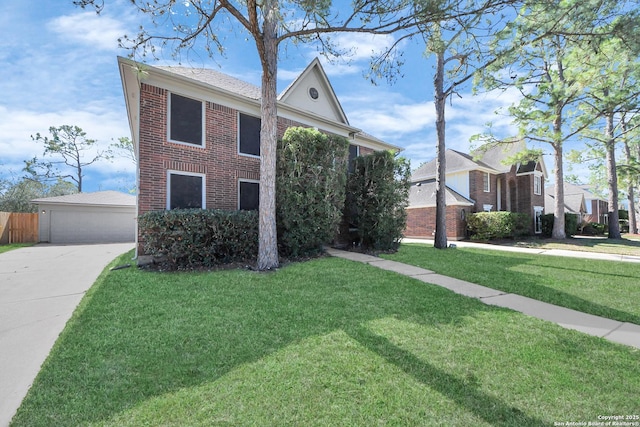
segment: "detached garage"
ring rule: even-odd
[[[118,243],[135,241],[137,212],[135,196],[115,191],[103,191],[91,193],[81,193],[55,197],[36,199],[30,201],[38,206],[39,220],[39,241],[53,243]]]

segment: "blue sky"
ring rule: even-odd
[[[119,137],[130,136],[116,57],[128,54],[118,47],[117,39],[124,34],[134,34],[142,20],[125,0],[108,0],[104,11],[99,17],[93,11],[76,8],[70,0],[13,0],[4,5],[0,20],[5,36],[0,51],[0,94],[0,176],[20,177],[24,160],[42,155],[42,147],[30,138],[37,133],[48,135],[49,126],[78,125],[104,148]],[[364,77],[372,50],[394,42],[391,36],[335,35],[334,40],[342,47],[355,49],[348,62],[332,64],[320,58],[351,125],[404,149],[403,155],[410,159],[413,169],[435,156],[435,116],[432,93],[432,63],[424,55],[424,46],[417,42],[404,43],[403,49],[406,62],[401,75],[392,86],[383,81],[374,86]],[[513,92],[485,94],[473,97],[469,86],[447,105],[447,148],[469,151],[469,136],[483,131],[488,120],[494,122],[493,131],[505,136],[516,133],[508,118],[493,113],[497,107],[509,105],[517,99]],[[226,41],[226,57],[216,57],[215,61],[203,56],[193,56],[182,65],[211,67],[257,85],[260,81],[260,68],[253,43],[229,29]],[[134,165],[124,157],[100,163],[87,167],[84,191],[113,190],[127,191],[134,186]],[[281,51],[278,88],[282,90],[319,54],[312,45],[289,46]],[[547,167],[551,172],[553,164],[547,159]],[[158,65],[175,62],[149,62]]]

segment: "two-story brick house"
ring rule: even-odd
[[[608,201],[595,195],[590,189],[590,185],[577,185],[565,182],[563,186],[564,190],[565,208],[565,213],[570,213],[578,215],[578,222],[608,224]],[[545,201],[545,212],[549,214],[554,213],[555,205],[555,185],[550,185],[545,190],[546,194]]]
[[[544,212],[544,182],[548,175],[542,158],[525,163],[506,164],[503,162],[524,149],[524,144],[520,142],[502,146],[496,146],[484,151],[471,155],[449,149],[445,151],[446,171],[446,216],[447,238],[460,241],[466,237],[466,216],[471,213],[486,211],[506,211],[524,213],[532,217],[531,229],[532,233],[541,233],[541,217]],[[406,232],[407,237],[433,238],[435,231],[436,208],[435,193],[436,159],[424,164],[412,173]]]
[[[139,215],[149,211],[179,208],[257,209],[258,203],[260,172],[260,88],[215,70],[178,67],[151,66],[122,58],[118,58],[128,117],[137,160],[137,209]],[[315,59],[278,97],[278,137],[282,136],[287,128],[294,126],[313,127],[327,133],[344,136],[350,140],[350,157],[386,149],[400,149],[351,126],[319,61]]]

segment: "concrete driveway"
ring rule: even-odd
[[[56,340],[82,298],[108,263],[121,254],[133,248],[133,243],[115,244],[75,245],[57,245],[41,244],[0,254],[0,427],[7,426],[23,399]]]

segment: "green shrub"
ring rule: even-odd
[[[472,240],[484,240],[499,239],[517,237],[530,234],[530,230],[531,218],[526,214],[498,211],[500,212],[481,212],[470,214],[467,219],[467,225]]]
[[[569,213],[565,213],[565,233],[567,237],[570,236],[576,235],[578,231],[578,215]],[[551,237],[552,235],[554,220],[554,214],[547,214],[542,216],[542,235],[545,237]]]
[[[348,176],[347,193],[347,202],[345,210],[345,215],[350,226],[355,229],[355,237],[363,249],[383,251],[396,250],[406,225],[406,207],[408,203],[408,195],[410,183],[410,168],[409,163],[406,159],[395,156],[391,151],[380,151],[364,156],[359,156],[354,161],[354,171]]]
[[[604,235],[606,230],[606,228],[605,224],[603,224],[591,222],[592,223],[587,223],[582,225],[582,229],[581,233],[584,235]]]
[[[161,259],[172,269],[209,267],[226,263],[255,261],[258,251],[258,213],[254,211],[234,211],[191,209],[178,209],[174,210],[146,212],[138,218],[138,226],[141,234],[145,254]]]
[[[288,128],[279,144],[278,149],[276,182],[277,222],[279,250],[281,255],[294,257],[311,255],[322,250],[323,245],[331,242],[338,230],[344,207],[348,149],[349,143],[344,137],[327,135],[313,129],[299,128]]]

